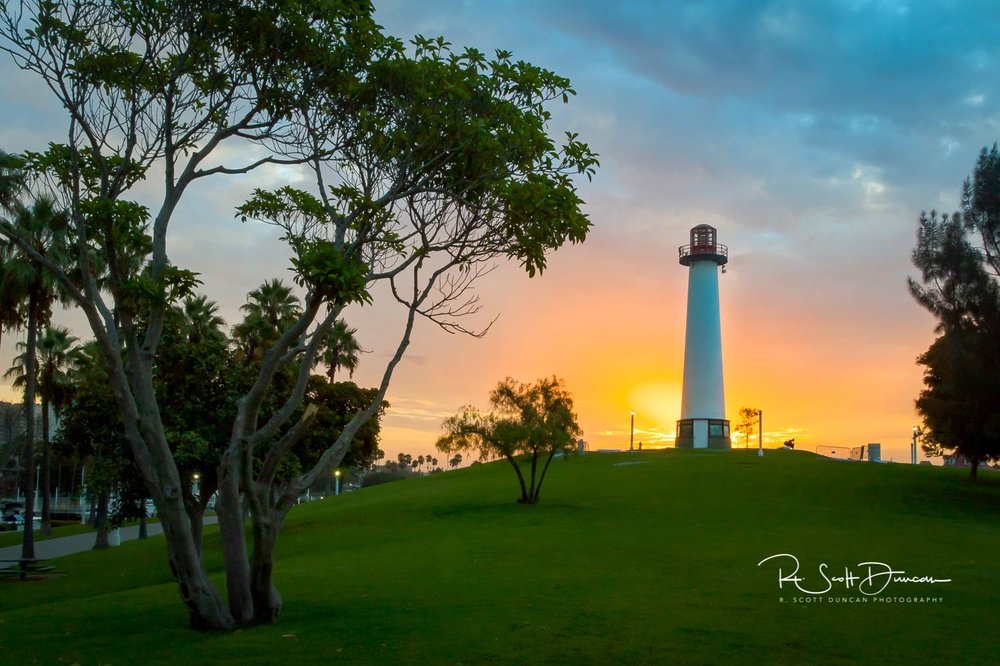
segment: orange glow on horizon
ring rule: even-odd
[[[498,379],[510,375],[524,382],[554,374],[566,380],[589,449],[628,449],[631,411],[635,412],[635,442],[651,448],[673,445],[681,400],[687,275],[673,258],[633,274],[625,267],[612,281],[588,270],[587,245],[555,258],[543,280],[510,279],[483,289],[483,299],[504,312],[486,339],[464,341],[453,336],[431,335],[422,352],[475,379],[473,389],[458,386],[454,376],[425,372],[394,384],[394,392],[406,393],[406,385],[416,381],[428,395],[445,386],[455,399],[436,403],[442,414],[453,413],[462,403],[487,408],[487,394]],[[726,406],[736,449],[744,446],[735,429],[740,407],[751,406],[763,409],[764,447],[775,448],[792,438],[798,450],[814,451],[818,445],[852,446],[880,442],[884,460],[908,461],[911,427],[919,422],[913,402],[922,387],[921,372],[914,360],[931,342],[932,322],[908,297],[901,269],[892,307],[876,311],[877,320],[845,315],[847,304],[825,310],[815,310],[815,295],[821,292],[820,276],[790,278],[767,267],[763,277],[748,276],[747,260],[736,252],[727,275],[720,277]],[[413,424],[402,439],[383,437],[383,448],[389,451],[427,452],[440,432],[440,421]],[[386,421],[396,422],[391,408]],[[749,446],[757,446],[756,434]]]

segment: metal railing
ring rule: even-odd
[[[679,258],[682,258],[694,255],[716,255],[728,258],[728,247],[722,244],[708,245],[694,245],[688,244],[678,248],[679,252]]]

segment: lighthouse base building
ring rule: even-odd
[[[677,421],[675,444],[676,448],[731,449],[730,424],[725,417],[718,269],[728,262],[728,248],[718,243],[716,229],[708,225],[699,225],[691,229],[691,244],[679,248],[679,263],[689,268],[686,330],[681,419]]]
[[[731,449],[730,428],[730,421],[722,419],[682,419],[677,421],[675,448],[702,448],[726,450]]]

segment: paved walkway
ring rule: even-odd
[[[35,557],[42,559],[52,559],[81,552],[92,550],[96,539],[96,531],[71,536],[51,538],[35,542]],[[0,560],[7,559],[18,559],[21,555],[22,545],[18,545],[0,548]],[[139,525],[131,525],[120,529],[122,542],[138,539]],[[162,534],[162,527],[159,522],[147,524],[147,534],[151,537]],[[217,523],[217,516],[205,516],[204,524],[208,525]]]

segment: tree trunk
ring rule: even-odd
[[[193,537],[192,523],[188,515],[178,469],[170,451],[159,416],[152,384],[152,368],[141,358],[131,358],[131,378],[125,377],[123,368],[109,363],[109,373],[126,425],[126,435],[143,475],[147,489],[156,503],[167,546],[171,572],[175,578],[180,595],[189,612],[189,621],[192,628],[232,630],[236,626],[230,613],[208,576]],[[135,416],[131,424],[125,414]],[[129,355],[135,354],[134,349],[129,349]],[[104,350],[106,360],[110,354]]]
[[[555,453],[555,449],[549,451],[549,453],[537,484],[533,494],[533,504],[537,504],[540,500],[540,490],[544,481],[551,462]]]
[[[515,458],[510,455],[505,455],[506,459],[513,468],[518,480],[521,492],[521,496],[517,503],[526,504],[529,498],[524,478],[520,468]]]
[[[192,535],[200,556],[203,551],[203,544],[204,514],[211,496],[217,491],[217,485],[211,475],[202,473],[199,488],[199,496],[196,498],[191,495],[185,503],[191,520]]]
[[[140,465],[146,485],[156,504],[168,551],[170,570],[177,583],[180,596],[188,609],[190,626],[195,629],[208,630],[212,629],[231,630],[236,627],[233,616],[226,607],[206,571],[194,538],[192,523],[188,514],[178,470],[169,450],[152,394],[151,377],[147,374],[134,377],[135,384],[145,399],[141,411],[119,398],[124,412],[140,413],[132,427],[126,427],[126,432],[137,459],[147,455],[146,465]]]
[[[232,630],[236,627],[232,615],[222,602],[221,598],[208,577],[192,537],[192,525],[178,490],[174,497],[164,497],[157,503],[158,511],[167,544],[170,568],[177,582],[180,595],[189,610],[189,621],[192,628]]]
[[[971,467],[970,470],[970,479],[973,483],[977,481],[977,476],[980,460],[978,456],[973,456],[970,460]]]
[[[254,609],[254,619],[257,624],[273,624],[279,616],[282,605],[282,598],[273,584],[274,551],[283,521],[273,510],[268,510],[265,516],[254,516],[253,533],[253,554],[251,568],[251,580]]]
[[[44,536],[51,536],[52,532],[51,517],[51,502],[52,498],[50,493],[51,477],[50,461],[51,463],[50,448],[49,443],[43,443],[42,468],[40,488],[41,494],[41,534]]]
[[[25,359],[25,384],[24,399],[26,444],[25,449],[25,465],[27,477],[25,498],[24,527],[22,546],[22,558],[35,558],[34,542],[35,457],[34,452],[35,427],[34,412],[35,390],[35,354],[37,339],[37,319],[38,295],[33,288],[29,296],[29,305]]]
[[[110,546],[108,536],[108,514],[110,498],[110,493],[107,491],[101,491],[98,496],[98,501],[95,522],[96,530],[96,537],[93,549],[98,550],[108,549]]]
[[[240,495],[240,476],[239,463],[227,452],[223,457],[218,470],[218,497],[216,503],[216,510],[226,570],[227,594],[229,609],[237,625],[244,626],[253,623],[255,616],[250,565],[247,555],[244,510]]]
[[[148,537],[147,522],[145,500],[143,498],[139,523],[138,540],[146,540]]]
[[[52,533],[51,518],[51,458],[49,428],[48,402],[43,396],[41,405],[42,411],[42,437],[43,441],[42,464],[42,478],[40,486],[41,500],[41,535],[50,537]]]
[[[538,456],[538,449],[532,450],[530,483],[528,489],[528,497],[531,504],[537,503],[536,494],[536,475]]]
[[[191,524],[191,532],[195,547],[200,557],[203,555],[203,517],[204,509],[200,502],[196,501],[193,505],[188,507],[188,513]]]

